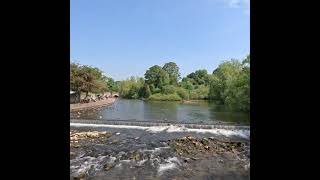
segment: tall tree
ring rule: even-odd
[[[211,80],[209,91],[209,99],[219,100],[226,105],[233,109],[244,111],[250,111],[250,55],[241,62],[237,60],[233,60],[227,61],[219,65],[219,66],[213,73]]]
[[[143,87],[141,89],[141,93],[140,97],[147,98],[149,98],[151,95],[151,93],[149,85],[145,83]]]
[[[103,74],[103,72],[99,69],[98,68],[85,65],[81,65],[76,63],[71,63],[70,68],[70,83],[71,89],[77,92],[85,92],[88,97],[88,92],[92,92],[95,93],[103,91],[106,87],[106,78]]]
[[[194,89],[193,85],[191,81],[193,81],[189,78],[183,78],[180,84],[181,87],[187,90],[188,94],[188,100],[190,99],[190,95],[192,90]]]
[[[209,78],[207,70],[203,69],[202,70],[198,70],[189,74],[188,76],[187,74],[187,78],[191,79],[194,86],[195,85],[208,85],[209,83]]]
[[[156,65],[148,69],[145,74],[146,83],[150,85],[154,85],[155,88],[161,88],[166,85],[169,84],[169,80],[170,81],[168,73],[161,68],[160,66]]]
[[[167,72],[169,76],[170,82],[171,85],[175,85],[177,84],[179,79],[181,78],[180,75],[179,68],[176,63],[172,62],[169,62],[164,65],[162,69]]]

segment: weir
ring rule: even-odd
[[[116,125],[137,126],[147,127],[160,126],[173,126],[185,128],[194,129],[215,129],[236,130],[243,130],[250,131],[250,126],[244,126],[220,124],[203,124],[183,123],[179,123],[169,122],[171,123],[165,122],[157,122],[139,121],[119,120],[97,120],[77,119],[70,119],[70,123],[72,123],[77,124],[75,123],[84,124],[93,124]]]

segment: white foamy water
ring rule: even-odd
[[[81,174],[86,173],[92,168],[96,171],[100,170],[102,168],[101,163],[107,157],[105,156],[100,156],[96,158],[88,156],[84,157],[82,157],[71,160],[70,159],[70,168],[71,172],[78,174]],[[72,164],[80,164],[78,165],[71,165]]]
[[[170,147],[168,146],[164,146],[166,147],[159,147],[152,149],[145,149],[141,151],[144,152],[152,152],[152,153],[161,151],[161,149],[170,149]]]
[[[144,159],[142,160],[137,162],[137,164],[138,166],[142,166],[147,160],[148,159]]]
[[[240,130],[222,129],[215,128],[213,129],[197,129],[181,127],[176,126],[172,125],[168,126],[149,126],[151,127],[143,126],[139,126],[121,125],[97,124],[77,123],[70,123],[70,126],[77,127],[105,127],[110,128],[131,129],[138,129],[147,131],[153,133],[166,132],[170,133],[175,132],[185,132],[204,133],[208,133],[226,136],[228,137],[231,136],[237,136],[248,139],[250,138],[250,130],[244,130],[238,129]]]
[[[164,171],[166,171],[177,168],[177,164],[180,165],[180,163],[178,159],[176,158],[178,157],[173,157],[169,158],[165,161],[168,163],[160,164],[159,163],[158,174],[161,175],[162,175]]]

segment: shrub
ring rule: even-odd
[[[175,90],[178,95],[183,99],[187,99],[188,97],[188,91],[186,89],[179,87],[177,87],[176,90]]]
[[[175,86],[171,85],[168,85],[163,87],[161,92],[164,94],[171,94],[175,93]]]
[[[190,94],[190,99],[208,99],[209,89],[209,87],[202,85],[201,84],[198,88],[193,90]]]
[[[149,97],[149,100],[158,101],[178,101],[182,100],[180,96],[175,93],[173,94],[164,94],[156,93],[158,94],[154,94]]]

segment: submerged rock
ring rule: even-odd
[[[201,141],[202,144],[206,145],[210,144],[209,143],[208,139],[205,138],[204,137]]]
[[[186,136],[188,137],[178,138],[171,142],[169,142],[171,147],[181,156],[182,155],[189,155],[201,153],[218,153],[227,152],[238,153],[244,151],[244,143],[240,142],[229,142],[219,141],[212,138],[206,139],[208,138],[203,138],[201,139],[190,136]]]
[[[108,164],[110,163],[104,165],[104,169],[107,171],[114,167],[116,165],[114,164]]]
[[[101,132],[97,131],[93,131],[91,132],[71,132],[70,136],[70,140],[73,141],[81,140],[89,138],[94,138],[107,137],[107,138],[111,136],[113,134],[109,133],[105,132],[107,131]]]
[[[76,180],[85,180],[86,173],[82,172],[84,173],[80,173],[73,176],[73,179]]]

